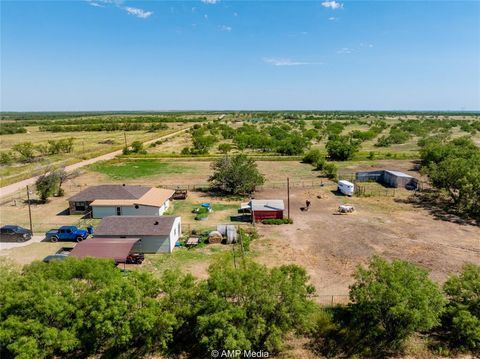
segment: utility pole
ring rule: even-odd
[[[287,215],[289,221],[290,219],[290,190],[289,183],[289,179],[287,176]]]
[[[29,190],[29,186],[27,184],[26,188],[27,192],[27,200],[28,204],[29,218],[30,230],[32,233],[33,236],[32,216],[31,213],[30,196]]]
[[[125,147],[128,147],[127,144],[126,132],[124,130],[124,139]]]

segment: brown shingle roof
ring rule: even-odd
[[[135,205],[135,204],[147,206],[154,206],[161,207],[166,201],[172,197],[175,191],[166,189],[152,188],[141,197],[141,198],[132,200],[128,199],[98,199],[92,202],[90,206],[110,206]]]
[[[77,244],[70,253],[71,256],[82,258],[84,257],[105,258],[110,258],[118,262],[125,262],[127,257],[135,244],[141,238],[91,238],[93,239],[88,239]]]
[[[103,218],[100,224],[95,228],[95,235],[102,236],[144,236],[169,235],[172,229],[174,222],[177,217],[169,216],[111,216]]]
[[[110,199],[115,200],[128,199],[132,200],[141,198],[144,195],[152,188],[148,187],[140,186],[120,185],[101,185],[97,186],[93,186],[88,188],[69,198],[69,201],[75,201],[77,202],[82,201],[90,202],[99,199]]]

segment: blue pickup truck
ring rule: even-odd
[[[93,227],[89,227],[87,230],[83,229],[79,229],[75,226],[63,226],[58,229],[53,229],[46,232],[46,239],[52,242],[65,241],[75,241],[80,242],[87,238],[91,234],[93,234]]]

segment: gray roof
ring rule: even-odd
[[[284,205],[284,201],[282,200],[250,200],[249,204],[253,211],[283,211],[285,207]]]
[[[144,236],[169,235],[172,229],[175,219],[180,217],[168,216],[111,216],[103,218],[100,224],[95,229],[94,234],[100,236]]]
[[[393,175],[398,177],[402,177],[413,178],[413,177],[409,175],[399,171],[387,170],[384,171],[386,172]]]
[[[148,187],[142,186],[118,185],[100,185],[90,187],[69,198],[69,201],[84,202],[91,202],[95,200],[101,199],[106,200],[123,200],[121,199],[130,200],[139,199],[152,188]]]

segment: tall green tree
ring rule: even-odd
[[[388,262],[378,257],[374,257],[370,263],[368,268],[360,267],[355,274],[355,282],[350,289],[351,304],[348,305],[350,315],[348,328],[358,350],[370,355],[374,354],[394,352],[401,350],[407,338],[416,332],[429,330],[440,323],[440,316],[444,308],[445,300],[438,286],[428,278],[428,272],[407,262],[399,261]]]
[[[468,349],[480,353],[480,266],[473,264],[467,264],[459,275],[454,275],[450,277],[444,285],[444,290],[449,301],[447,307],[444,322],[444,326],[453,345],[462,349]]]
[[[257,166],[254,160],[242,154],[231,156],[227,155],[217,160],[212,163],[213,174],[209,179],[212,185],[212,189],[217,190],[230,195],[245,195],[253,192],[257,186],[262,185],[265,180],[262,174],[258,171]]]

